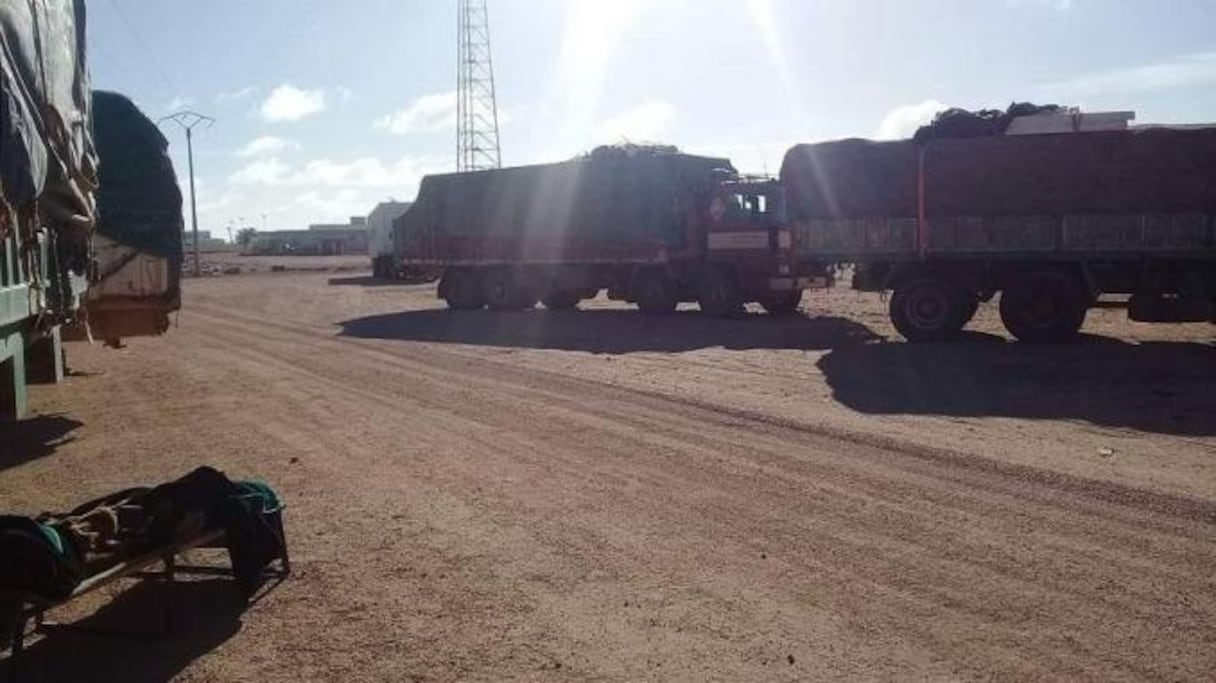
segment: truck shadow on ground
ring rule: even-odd
[[[869,414],[908,414],[1035,419],[1077,419],[1095,424],[1168,434],[1200,436],[1216,435],[1216,402],[1212,401],[1216,378],[1216,346],[1200,343],[1169,342],[1129,343],[1105,337],[1088,337],[1077,345],[1037,346],[1013,343],[992,335],[970,334],[960,341],[937,344],[878,343],[835,348],[817,362],[836,400],[853,409]]]
[[[59,446],[74,438],[69,435],[82,425],[82,422],[57,414],[38,416],[15,422],[0,422],[0,471],[23,464],[30,461],[53,454]]]
[[[370,275],[359,275],[355,276],[350,276],[332,277],[327,280],[327,285],[334,286],[384,287],[391,286],[401,286],[402,282],[396,280],[392,280],[374,277]]]
[[[240,631],[244,607],[238,590],[231,580],[215,579],[200,581],[181,581],[169,584],[143,580],[119,594],[95,613],[78,622],[69,622],[84,628],[114,630],[124,635],[84,633],[74,630],[56,630],[28,645],[20,661],[20,680],[77,682],[96,681],[124,681],[135,683],[171,680],[193,661],[213,650]],[[172,601],[174,612],[173,631],[163,635],[154,632],[162,626],[163,610],[167,600]],[[9,659],[0,663],[0,679],[7,680],[14,662]],[[60,619],[58,612],[50,612],[47,619]],[[150,631],[149,635],[135,635],[142,631]]]
[[[648,316],[632,310],[589,310],[554,312],[538,309],[521,312],[457,312],[441,309],[410,311],[364,317],[340,323],[343,337],[385,339],[621,354],[635,352],[679,352],[705,348],[822,350],[878,338],[868,327],[844,318],[804,316],[773,317],[761,314],[748,314],[741,319],[718,319],[705,316],[694,310],[678,312],[669,316]]]

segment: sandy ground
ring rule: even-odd
[[[56,633],[30,648],[30,680],[664,680],[981,679],[1204,680],[1216,670],[1216,360],[1212,326],[1145,326],[1126,322],[1117,311],[1095,311],[1079,346],[1031,348],[1011,343],[986,305],[965,340],[941,345],[907,345],[893,335],[879,297],[840,290],[810,295],[793,319],[706,320],[691,311],[656,320],[604,300],[569,313],[449,313],[435,300],[433,287],[383,284],[351,272],[257,272],[189,281],[179,323],[165,338],[134,340],[122,351],[72,344],[68,382],[33,390],[34,418],[0,432],[0,509],[29,513],[66,506],[112,489],[168,479],[206,462],[239,477],[264,477],[284,493],[295,575],[244,612],[224,579],[189,583],[171,594],[188,615],[171,638],[152,641],[102,640]],[[148,583],[82,607],[94,620],[140,621],[162,596]]]

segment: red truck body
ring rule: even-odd
[[[780,188],[776,183],[742,180],[727,160],[679,154],[669,149],[606,149],[569,162],[426,177],[413,207],[394,222],[394,248],[403,267],[435,269],[440,278],[439,295],[455,309],[516,309],[532,307],[539,298],[548,308],[570,308],[606,289],[610,298],[634,302],[646,313],[672,312],[680,302],[698,302],[705,311],[722,315],[733,314],[748,302],[759,302],[774,313],[794,310],[803,289],[824,281],[796,275],[789,232],[784,229]]]
[[[890,314],[897,329],[910,340],[938,340],[957,334],[976,311],[977,303],[1000,294],[1000,313],[1007,328],[1021,340],[1048,342],[1075,338],[1089,309],[1105,294],[1104,304],[1127,304],[1132,319],[1148,322],[1216,322],[1216,126],[927,139],[886,142],[851,140],[795,146],[787,153],[781,172],[799,259],[807,268],[851,264],[854,288],[873,291],[893,290]]]

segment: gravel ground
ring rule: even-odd
[[[879,297],[840,290],[808,295],[801,316],[710,321],[691,311],[656,320],[599,299],[576,312],[449,313],[434,299],[434,287],[376,283],[361,272],[266,272],[187,281],[180,321],[163,339],[134,339],[121,351],[69,344],[70,379],[32,390],[33,418],[0,432],[0,509],[26,513],[63,508],[111,489],[172,478],[202,463],[272,482],[285,498],[295,575],[245,611],[224,579],[187,583],[166,594],[150,583],[100,596],[64,616],[139,624],[169,595],[185,614],[172,637],[156,640],[101,640],[58,632],[31,645],[29,680],[233,681],[576,680],[1014,679],[1205,680],[1216,670],[1216,410],[1216,356],[1211,325],[1133,325],[1111,310],[1092,314],[1084,343],[1066,347],[1023,347],[1009,341],[986,304],[965,339],[941,345],[907,345],[893,335]]]

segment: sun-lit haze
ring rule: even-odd
[[[1014,99],[1079,105],[1092,110],[1135,109],[1141,122],[1216,121],[1216,3],[1205,0],[1156,3],[1091,0],[824,1],[798,0],[489,0],[504,165],[565,159],[599,144],[626,140],[670,142],[690,151],[730,156],[742,170],[775,172],[791,143],[853,136],[904,137],[942,106],[1004,106]],[[421,176],[455,167],[455,0],[312,0],[210,1],[96,0],[88,5],[93,86],[128,93],[154,118],[185,107],[216,117],[215,126],[198,134],[195,148],[200,228],[220,236],[239,224],[283,230],[365,214],[378,200],[412,199]],[[185,177],[185,149],[178,130],[168,129],[179,174]]]

